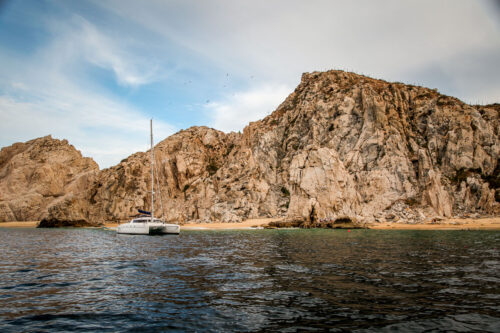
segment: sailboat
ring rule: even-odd
[[[119,225],[117,229],[117,233],[122,234],[142,234],[146,235],[165,234],[180,234],[180,226],[177,224],[166,224],[163,220],[154,217],[154,154],[153,135],[152,118],[150,122],[151,140],[151,212],[139,210],[138,211],[146,215],[133,219],[127,223]]]

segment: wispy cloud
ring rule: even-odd
[[[159,65],[151,63],[146,56],[138,57],[136,53],[129,52],[117,46],[115,41],[99,32],[94,26],[82,18],[78,18],[77,21],[80,26],[79,32],[80,36],[71,36],[76,39],[78,46],[74,48],[81,52],[89,62],[106,69],[111,69],[114,73],[118,82],[123,85],[137,86],[153,82],[157,77],[159,70]]]
[[[75,14],[68,20],[60,22],[50,22],[49,26],[53,31],[55,38],[47,48],[43,50],[40,55],[48,55],[52,57],[51,62],[59,67],[64,63],[80,61],[84,61],[104,69],[112,71],[118,84],[125,86],[135,87],[154,82],[162,77],[159,64],[153,62],[149,56],[135,50],[143,46],[138,42],[123,38],[117,40],[114,36],[109,36],[84,18]]]
[[[15,59],[5,56],[0,56],[2,63],[9,65],[1,71],[8,80],[2,82],[2,89],[0,93],[0,118],[1,146],[17,141],[23,141],[50,134],[58,138],[66,138],[87,156],[91,156],[103,167],[111,166],[130,154],[140,150],[148,149],[149,114],[107,93],[100,91],[98,86],[77,76],[80,67],[90,64],[94,64],[113,71],[119,83],[133,86],[148,83],[152,76],[145,67],[145,74],[141,74],[144,64],[136,66],[137,60],[132,57],[122,56],[127,52],[81,17],[68,23],[45,47],[37,51],[32,59]],[[174,132],[175,128],[167,123],[156,120],[155,126],[156,137],[162,139]],[[154,68],[149,71],[154,72]]]
[[[284,85],[264,85],[245,91],[235,93],[219,101],[209,103],[206,107],[209,111],[211,119],[210,126],[226,132],[242,130],[249,122],[259,120],[263,118],[275,110],[278,105],[294,90]]]

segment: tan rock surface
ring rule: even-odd
[[[86,158],[65,140],[58,140],[47,136],[23,143],[17,143],[11,146],[3,148],[0,152],[0,221],[18,221],[41,220],[48,212],[48,208],[54,203],[63,199],[69,193],[78,194],[86,190],[99,170],[97,164],[90,158]]]
[[[155,149],[163,211],[158,200],[155,210],[163,212],[167,220],[181,222],[237,222],[248,219],[269,218],[301,219],[309,223],[350,219],[359,223],[395,221],[416,223],[437,217],[500,215],[500,175],[499,105],[471,106],[427,88],[387,82],[341,71],[304,74],[298,87],[271,115],[260,121],[250,123],[242,133],[225,133],[204,127],[194,127],[180,132],[160,142]],[[30,200],[40,206],[44,195],[65,195],[51,202],[46,218],[96,221],[125,221],[139,209],[150,209],[150,162],[148,153],[136,153],[112,168],[103,170],[94,178],[88,177],[81,184],[91,184],[83,191],[74,189],[66,193],[65,183],[55,179],[31,194]],[[10,206],[3,206],[0,201],[0,215],[10,216]],[[18,175],[11,179],[23,179]]]

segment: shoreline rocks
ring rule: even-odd
[[[42,219],[38,225],[37,228],[48,228],[69,227],[91,227],[102,226],[102,224],[91,223],[86,220],[69,220],[47,219]]]

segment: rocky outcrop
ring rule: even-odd
[[[499,127],[500,105],[472,106],[427,88],[383,81],[341,71],[304,74],[298,87],[272,114],[260,121],[250,123],[242,133],[225,133],[204,127],[194,127],[180,132],[160,142],[155,149],[155,159],[159,178],[154,180],[161,190],[156,192],[158,199],[155,209],[170,221],[215,221],[234,222],[249,218],[266,217],[281,217],[316,227],[322,222],[336,228],[336,222],[360,225],[372,221],[403,221],[412,223],[438,217],[500,214],[499,193]],[[46,219],[98,221],[127,219],[139,209],[150,209],[150,153],[136,153],[116,166],[101,171],[84,191],[78,191],[52,202],[47,211]]]
[[[217,197],[218,185],[216,174],[221,166],[225,164],[228,153],[233,147],[238,135],[234,134],[227,135],[222,132],[204,127],[197,127],[182,131],[156,145],[155,150],[156,172],[158,176],[155,180],[156,192],[155,209],[158,214],[163,214],[168,220],[182,222],[195,219],[233,221],[239,221],[242,217],[233,213],[231,204]],[[92,221],[123,221],[136,214],[138,209],[150,210],[151,204],[150,183],[151,185],[150,152],[132,155],[115,166],[101,171],[87,191],[50,207],[48,218],[55,216],[59,219],[65,219],[69,213],[76,214],[70,219],[82,219]]]
[[[43,218],[39,223],[37,227],[40,228],[49,228],[72,227],[92,227],[101,226],[101,224],[93,223],[83,219],[81,220],[76,219],[70,220],[64,220],[56,218]]]
[[[86,190],[99,170],[97,164],[90,158],[86,158],[65,140],[58,140],[48,136],[22,143],[17,143],[11,146],[3,148],[0,152],[0,222],[12,221],[40,220],[47,215],[50,206],[66,198],[67,194],[77,195]]]
[[[321,219],[313,221],[302,218],[298,218],[281,221],[273,221],[264,226],[265,229],[290,228],[299,228],[308,229],[312,228],[335,229],[355,229],[366,228],[366,225],[355,220],[350,217],[345,216],[345,217],[340,216],[333,220],[331,219]]]

